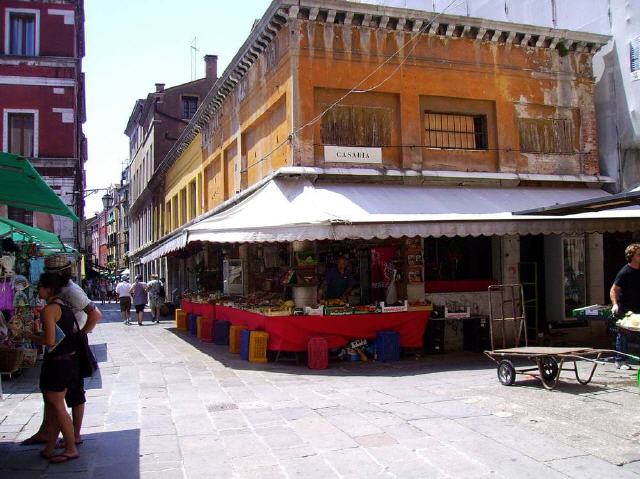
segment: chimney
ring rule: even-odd
[[[210,79],[215,81],[218,78],[217,73],[217,67],[218,55],[204,55],[205,65],[205,78]]]
[[[156,93],[160,93],[164,91],[165,84],[163,83],[155,83]]]

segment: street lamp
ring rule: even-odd
[[[113,197],[108,191],[102,198],[103,206],[105,211],[109,209],[112,206],[113,202]]]

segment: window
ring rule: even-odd
[[[519,118],[520,148],[521,152],[558,154],[565,153],[574,153],[574,134],[573,121],[569,119],[531,119]]]
[[[323,145],[350,146],[379,147],[390,145],[391,141],[391,110],[386,108],[358,106],[338,106],[325,113],[321,121],[321,140]],[[324,104],[323,108],[329,106]]]
[[[8,152],[28,157],[34,157],[34,114],[28,113],[9,113],[7,117],[8,129]]]
[[[564,292],[565,316],[570,317],[573,309],[585,306],[586,304],[586,248],[584,236],[570,236],[563,238],[564,286]]]
[[[197,192],[196,181],[192,181],[189,185],[189,220],[195,218],[197,214]]]
[[[424,241],[425,280],[468,280],[491,279],[493,275],[492,268],[492,242],[490,237],[479,236],[481,237],[427,238]]]
[[[630,46],[630,69],[633,80],[640,80],[640,36],[631,41]]]
[[[27,210],[20,208],[16,208],[8,205],[8,218],[15,221],[31,226],[33,226],[33,211]]]
[[[197,110],[198,106],[198,97],[192,96],[182,96],[182,119],[191,119],[195,114]]]
[[[482,115],[470,115],[454,113],[448,113],[425,111],[426,146],[434,148],[468,149],[475,150],[484,150],[488,149],[487,130],[487,123],[486,116]]]
[[[19,11],[8,11],[8,49],[7,53],[11,55],[32,56],[37,55],[37,23],[36,14]]]

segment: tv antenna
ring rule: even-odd
[[[197,77],[197,61],[199,49],[198,50],[197,44],[198,40],[197,37],[194,37],[190,45],[191,61],[191,81],[194,81]]]

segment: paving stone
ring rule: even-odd
[[[549,467],[564,474],[569,477],[579,479],[598,479],[607,477],[619,479],[638,479],[638,474],[631,470],[611,464],[593,456],[581,456],[555,460],[547,462]]]

